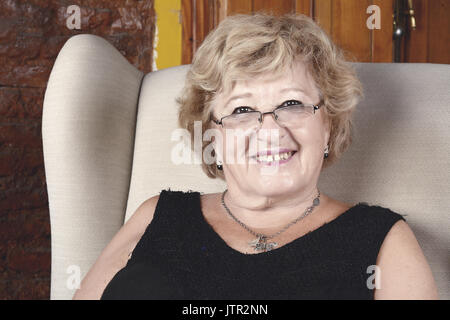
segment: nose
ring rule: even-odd
[[[277,121],[275,119],[275,114],[272,112],[265,112],[261,114],[261,120],[259,128],[264,128],[268,129],[281,128],[281,127]]]
[[[268,143],[272,138],[268,138],[273,136],[273,138],[279,141],[285,137],[286,133],[286,129],[280,125],[278,123],[275,119],[275,115],[271,112],[266,112],[261,115],[262,122],[261,122],[257,131],[257,137],[260,142]],[[270,141],[270,144],[276,144],[278,141]],[[276,134],[276,136],[272,135]],[[278,138],[275,137],[278,136]]]

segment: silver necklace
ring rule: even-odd
[[[255,251],[265,251],[263,252],[269,251],[279,245],[275,242],[267,242],[267,240],[271,239],[277,236],[302,219],[311,213],[314,209],[314,208],[320,204],[320,190],[318,190],[318,195],[313,201],[313,205],[307,208],[304,213],[281,229],[281,230],[272,235],[268,236],[260,233],[257,233],[252,230],[246,225],[234,216],[226,205],[224,199],[225,194],[228,190],[226,189],[222,194],[222,204],[228,213],[236,222],[253,235],[258,238],[247,243],[252,247],[254,247]]]

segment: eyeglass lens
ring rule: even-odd
[[[290,106],[274,110],[275,116],[274,118],[280,126],[287,127],[294,127],[302,125],[307,118],[314,114],[314,106]],[[255,128],[259,128],[263,122],[260,122],[261,113],[256,111],[252,111],[250,112],[232,114],[222,119],[223,127],[233,129],[243,129],[245,130]],[[266,114],[266,116],[274,116],[270,114]]]

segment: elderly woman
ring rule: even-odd
[[[196,54],[187,76],[185,88],[178,100],[180,125],[194,133],[194,121],[201,121],[204,130],[213,130],[213,142],[203,144],[204,155],[212,150],[213,164],[204,157],[203,168],[208,177],[224,179],[228,187],[223,193],[211,194],[165,190],[144,202],[108,245],[83,281],[74,298],[133,299],[436,299],[437,291],[429,266],[414,235],[402,216],[388,209],[363,202],[349,204],[331,198],[317,188],[320,172],[337,160],[350,145],[352,130],[351,116],[362,94],[361,84],[340,51],[310,18],[300,15],[273,16],[262,14],[229,16],[206,38]]]

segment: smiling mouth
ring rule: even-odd
[[[290,151],[275,154],[261,155],[255,156],[251,158],[255,160],[259,163],[271,165],[272,164],[280,164],[288,162],[294,155],[294,154],[298,152],[294,150]]]

